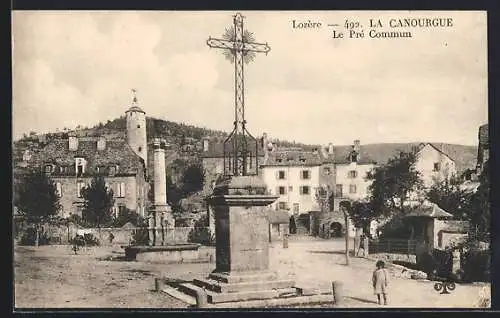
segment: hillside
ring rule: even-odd
[[[171,147],[167,152],[167,160],[171,163],[178,159],[182,159],[190,161],[199,159],[202,147],[202,138],[206,136],[214,137],[221,141],[227,136],[227,132],[208,129],[182,123],[177,123],[169,121],[147,117],[147,134],[149,141],[156,136],[165,138]],[[380,164],[385,162],[391,157],[402,151],[406,152],[411,151],[413,146],[417,146],[421,142],[397,143],[361,144],[362,152],[367,154]],[[109,139],[125,138],[126,128],[125,116],[99,124],[91,128],[81,128],[71,131],[79,136],[105,136]],[[459,172],[476,166],[477,146],[469,146],[441,143],[433,143],[437,148],[442,150],[456,161]],[[23,150],[29,148],[36,148],[38,138],[34,133],[30,136],[26,136],[20,140],[14,142],[13,161],[16,162]],[[281,140],[273,140],[278,146],[287,147],[299,147],[309,150],[318,146]],[[45,136],[47,140],[64,137],[70,130],[52,133]],[[337,154],[345,153],[350,149],[351,145],[335,145],[335,150]]]

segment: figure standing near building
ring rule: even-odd
[[[372,279],[372,283],[374,290],[374,294],[377,295],[378,304],[381,305],[381,295],[383,296],[384,306],[388,304],[387,298],[388,290],[388,278],[389,274],[385,268],[385,263],[380,260],[376,262],[376,269],[373,273]]]
[[[358,256],[360,255],[360,251],[363,250],[363,254],[361,255],[365,256],[366,252],[366,236],[363,232],[360,236],[359,241],[360,239],[359,247],[357,251],[356,256]]]

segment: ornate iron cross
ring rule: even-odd
[[[235,65],[235,114],[234,129],[224,143],[224,175],[227,176],[233,175],[237,176],[242,175],[256,174],[258,167],[258,144],[255,138],[250,135],[246,128],[246,122],[244,116],[244,63],[250,63],[255,57],[256,53],[267,53],[271,50],[267,43],[256,43],[251,32],[244,30],[243,23],[244,17],[238,12],[234,17],[233,22],[233,26],[227,28],[221,39],[209,37],[206,44],[211,48],[216,48],[223,49],[224,55]],[[251,152],[249,143],[255,143],[255,153]],[[255,163],[255,169],[251,167]]]

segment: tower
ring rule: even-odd
[[[126,114],[127,141],[129,145],[135,153],[143,159],[145,164],[147,165],[147,146],[146,123],[146,114],[138,105],[136,93],[136,89],[133,89],[133,99],[131,107],[125,112]]]

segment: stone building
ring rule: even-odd
[[[488,123],[483,125],[479,127],[478,137],[479,141],[477,158],[476,173],[478,175],[480,175],[484,167],[484,164],[488,161],[489,157],[490,144],[489,141],[489,136]]]
[[[437,147],[430,143],[426,143],[420,145],[416,152],[417,156],[417,161],[415,166],[416,170],[420,172],[425,187],[430,187],[433,183],[451,179],[457,175],[457,171],[455,161],[447,154]]]
[[[145,113],[137,104],[135,96],[132,105],[126,112],[126,139],[107,139],[103,136],[93,137],[80,137],[73,133],[68,134],[41,141],[34,147],[23,150],[22,159],[14,160],[14,171],[15,179],[19,180],[23,173],[41,170],[55,182],[60,198],[61,209],[60,216],[67,217],[73,214],[81,215],[84,199],[83,201],[81,190],[89,184],[94,175],[103,175],[108,187],[113,190],[115,202],[113,210],[116,215],[123,209],[133,210],[143,216],[147,214],[148,200],[148,173],[146,165],[147,159],[146,119]]]

